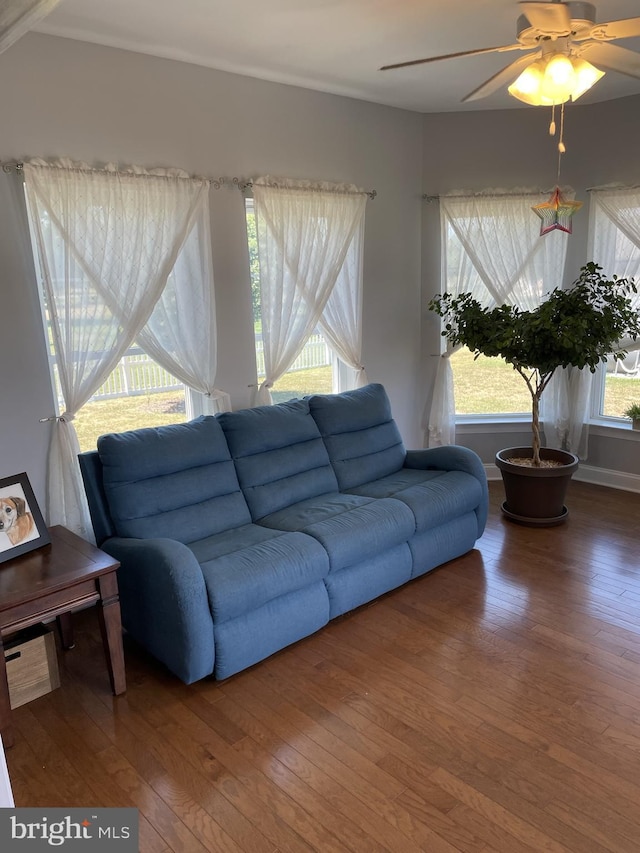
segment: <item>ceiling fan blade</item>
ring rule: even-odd
[[[600,40],[612,40],[640,36],[640,17],[632,18],[602,23],[595,24],[591,31],[591,37]]]
[[[560,2],[536,2],[536,0],[522,0],[518,3],[524,14],[532,26],[546,33],[562,33],[571,31],[571,17],[567,4]]]
[[[520,43],[512,45],[484,48],[448,54],[386,65],[379,69],[383,71],[396,69],[420,64],[424,64],[441,60],[469,56],[484,54],[494,52],[504,52],[524,49]]]
[[[462,99],[462,103],[477,100],[486,97],[512,81],[527,67],[541,56],[541,51],[535,51],[519,58],[498,72]]]
[[[640,79],[640,54],[609,43],[600,43],[595,41],[584,44],[580,50],[580,55],[586,58],[595,65],[604,69],[614,71],[625,74],[631,77]]]

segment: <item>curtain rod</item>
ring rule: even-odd
[[[243,193],[253,188],[253,181],[246,181],[238,182],[238,187]],[[375,189],[370,191],[357,191],[352,193],[346,192],[343,194],[362,194],[367,195],[370,200],[376,199],[377,193]],[[298,187],[294,187],[294,189],[311,190],[317,189],[315,186],[300,186]],[[233,180],[236,181],[235,177]]]
[[[640,189],[640,184],[628,185],[616,184],[618,185],[604,185],[591,187],[587,187],[586,190],[588,192],[601,192],[606,191],[629,190]]]
[[[2,167],[2,171],[6,173],[11,173],[14,169],[17,173],[21,173],[23,170],[23,162],[9,162],[3,163],[0,161]]]
[[[432,195],[428,194],[422,194],[421,198],[429,203],[445,198],[457,199],[466,198],[499,197],[513,197],[531,195],[548,195],[553,192],[554,188],[548,189],[520,190],[498,192],[476,192]]]
[[[215,189],[219,189],[223,187],[237,187],[243,192],[245,192],[253,187],[253,182],[249,180],[243,180],[237,177],[222,177],[216,178],[201,176],[189,176],[193,179],[201,179],[206,181]],[[24,162],[20,161],[9,161],[4,163],[0,162],[3,172],[8,173],[15,171],[19,174],[23,173]],[[171,177],[173,176],[151,175],[130,171],[132,172],[121,172],[127,175],[135,175],[155,177]],[[371,200],[375,199],[378,191],[374,190],[364,192]],[[97,168],[90,168],[80,171],[100,172],[111,171]],[[114,173],[121,173],[117,168]]]
[[[215,189],[219,189],[226,186],[239,186],[241,182],[239,178],[235,177],[231,178],[225,177],[214,178],[210,177],[195,175],[196,176],[186,175],[184,179],[191,180],[203,180]],[[100,173],[124,174],[129,176],[134,175],[141,177],[152,177],[156,178],[161,177],[171,178],[174,175],[164,175],[150,174],[145,172],[123,171],[119,169],[109,170],[90,167],[86,169],[69,169],[69,171],[84,171]],[[10,161],[4,162],[0,161],[0,164],[3,172],[8,173],[15,171],[18,175],[24,172],[24,161]],[[59,167],[64,169],[67,167]]]

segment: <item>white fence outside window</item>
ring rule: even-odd
[[[183,389],[182,383],[152,360],[141,348],[133,346],[129,349],[107,380],[92,397],[92,401],[153,394]],[[309,339],[304,348],[291,367],[290,371],[304,370],[331,365],[331,351],[320,334],[313,334]],[[260,379],[265,375],[262,337],[258,335],[256,339],[256,352],[258,375]],[[54,372],[58,389],[57,367],[54,362]]]
[[[297,371],[328,366],[332,363],[331,356],[331,352],[324,339],[321,334],[313,334],[309,338],[304,348],[286,373]],[[258,377],[262,379],[265,375],[264,354],[264,348],[261,334],[256,334],[256,351],[257,369]]]
[[[183,389],[183,384],[168,372],[157,364],[139,347],[130,348],[106,381],[91,399],[100,400],[131,396],[137,396]]]

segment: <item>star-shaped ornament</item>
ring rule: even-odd
[[[583,206],[582,202],[566,200],[559,187],[556,187],[548,200],[532,207],[532,209],[541,220],[540,237],[555,229],[572,234],[572,224],[571,217]]]

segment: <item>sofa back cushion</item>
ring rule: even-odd
[[[341,490],[351,489],[396,472],[403,467],[406,453],[400,434],[391,413],[390,403],[384,388],[379,384],[370,384],[362,388],[334,395],[314,395],[309,398],[310,410],[323,438]]]
[[[258,519],[301,501],[338,490],[336,478],[318,428],[309,411],[309,403],[305,400],[294,400],[285,403],[224,413],[217,416],[224,432],[235,464],[240,484],[254,520]]]
[[[98,450],[103,470],[104,489],[117,536],[141,538],[167,537],[187,543],[251,522],[249,511],[240,489],[235,469],[222,429],[214,416],[204,416],[191,422],[105,435],[98,439]]]

